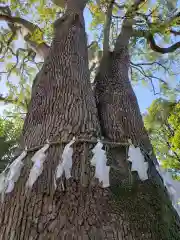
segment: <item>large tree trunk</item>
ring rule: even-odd
[[[67,10],[64,18],[59,20],[55,24],[55,36],[50,50],[49,55],[46,59],[42,69],[33,85],[32,96],[24,126],[23,133],[23,145],[29,148],[45,143],[47,139],[50,141],[71,141],[73,136],[88,139],[96,138],[99,130],[95,102],[90,83],[88,65],[87,43],[83,15],[83,5],[74,5],[79,1],[68,1]],[[78,238],[86,239],[88,235],[86,232],[89,228],[88,224],[92,223],[96,217],[93,213],[97,208],[92,208],[90,199],[94,197],[95,192],[88,189],[84,190],[81,186],[80,181],[83,182],[82,170],[87,155],[85,152],[89,146],[85,144],[77,144],[73,160],[72,180],[68,181],[63,192],[60,182],[55,192],[53,181],[56,167],[62,155],[62,145],[56,146],[51,146],[48,151],[43,173],[34,185],[31,192],[27,197],[25,194],[25,185],[31,165],[30,154],[25,161],[25,165],[20,179],[16,185],[13,192],[6,196],[5,201],[0,207],[1,211],[0,218],[0,239],[9,240],[24,239],[68,239]],[[86,175],[85,169],[83,174]]]
[[[56,190],[53,183],[55,170],[60,159],[64,145],[53,145],[48,150],[43,172],[34,185],[31,192],[25,195],[25,185],[31,165],[30,159],[33,153],[28,155],[20,178],[13,192],[6,196],[4,203],[0,207],[0,240],[14,240],[83,239],[110,240],[114,239],[121,240],[141,240],[180,239],[176,234],[179,226],[175,227],[170,222],[175,222],[170,203],[162,206],[162,199],[167,198],[166,193],[150,180],[142,184],[133,184],[131,175],[127,173],[129,169],[126,160],[126,152],[123,147],[109,150],[109,161],[111,165],[110,188],[106,189],[101,188],[93,178],[93,170],[90,166],[89,155],[91,146],[87,143],[78,143],[74,147],[72,178],[66,182],[63,177]],[[76,4],[82,2],[77,0],[69,0],[65,18],[56,22],[55,27],[55,36],[48,56],[45,61],[44,65],[33,86],[32,97],[25,123],[23,133],[23,145],[29,148],[42,144],[47,140],[52,141],[70,141],[73,136],[90,139],[99,137],[99,127],[94,97],[91,88],[89,79],[86,36],[82,11],[84,6]],[[166,219],[162,221],[162,214]],[[119,160],[119,151],[122,155]],[[109,126],[114,126],[110,121]],[[114,137],[115,132],[111,129]]]
[[[111,164],[115,167],[111,169],[111,188],[117,195],[117,201],[119,206],[117,211],[127,217],[127,221],[130,226],[127,239],[146,239],[150,240],[155,239],[180,239],[180,222],[178,217],[169,200],[169,196],[164,188],[162,181],[155,167],[157,161],[153,154],[151,145],[146,131],[143,122],[136,97],[130,82],[128,74],[130,63],[128,48],[125,44],[121,44],[122,35],[117,41],[114,52],[105,53],[101,62],[98,73],[95,79],[95,90],[96,102],[103,136],[108,140],[125,143],[130,139],[135,146],[139,146],[148,162],[149,166],[148,173],[149,179],[144,182],[140,181],[136,172],[129,173],[130,165],[127,161],[127,155],[128,147],[120,147],[108,148],[111,155]],[[135,232],[133,235],[131,231]]]

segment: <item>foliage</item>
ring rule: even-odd
[[[4,4],[0,5],[0,13],[10,16],[20,17],[22,19],[27,19],[32,26],[33,30],[27,34],[29,34],[28,40],[17,34],[17,29],[22,27],[16,23],[12,24],[4,23],[0,25],[0,55],[0,61],[4,69],[2,76],[6,83],[9,98],[13,100],[12,95],[16,94],[18,88],[20,96],[29,94],[29,89],[32,83],[32,80],[39,68],[38,65],[41,60],[30,46],[28,41],[36,42],[36,44],[46,43],[50,44],[52,40],[53,27],[53,23],[57,17],[61,16],[64,10],[53,2],[62,2],[64,1],[36,0],[30,0],[26,1],[18,0],[11,0],[9,6],[4,0]],[[151,49],[147,40],[143,37],[135,34],[129,46],[132,54],[131,68],[132,80],[135,84],[142,84],[147,87],[156,94],[161,93],[166,96],[173,95],[179,90],[179,86],[176,77],[178,73],[177,71],[179,63],[177,59],[176,54],[172,53],[169,55],[161,55]],[[179,17],[174,17],[176,14],[177,1],[160,0],[156,1],[146,1],[142,3],[135,17],[134,29],[138,31],[150,31],[156,38],[161,46],[161,42],[169,45],[175,42],[172,32],[175,31],[176,33],[179,26]],[[102,48],[103,40],[103,34],[107,9],[110,1],[104,0],[90,0],[87,6],[85,17],[88,23],[88,31],[89,37],[97,42],[100,48]],[[127,0],[126,4],[121,4],[121,1],[116,0],[113,6],[110,36],[109,39],[111,49],[121,28],[124,13],[133,2]],[[9,80],[12,75],[17,79],[17,84]],[[22,43],[21,48],[18,44],[19,40]]]
[[[0,171],[4,168],[11,159],[13,157],[14,151],[18,144],[19,138],[21,133],[23,122],[23,120],[16,114],[14,114],[13,119],[6,119],[2,117],[0,119],[0,162]]]
[[[141,84],[146,87],[147,87],[155,94],[161,94],[170,97],[172,97],[178,93],[180,89],[177,80],[179,73],[177,70],[180,64],[175,54],[167,55],[162,55],[152,50],[148,41],[143,37],[134,35],[129,46],[131,53],[131,78],[134,84]],[[179,17],[174,19],[171,18],[173,11],[176,9],[177,1],[173,1],[173,4],[168,1],[159,1],[152,1],[154,2],[146,1],[141,5],[136,18],[136,22],[133,27],[138,31],[150,31],[156,38],[159,44],[164,43],[161,45],[169,45],[174,42],[172,34],[172,27],[179,30]],[[90,24],[90,30],[94,35],[94,40],[98,41],[99,46],[102,46],[103,42],[103,34],[105,18],[105,13],[108,6],[107,1],[102,0],[100,1],[90,1],[89,5],[89,9],[92,15],[92,20]],[[110,48],[112,49],[121,28],[124,12],[132,2],[130,1],[123,7],[122,1],[116,1],[117,4],[114,4],[111,27],[110,38]],[[173,66],[177,66],[176,70]]]
[[[175,107],[174,107],[172,112],[169,118],[168,117],[168,122],[172,128],[173,130],[173,134],[174,132],[173,136],[170,137],[170,142],[173,147],[172,148],[173,151],[176,151],[178,156],[180,156],[180,102],[178,103],[177,103]]]
[[[154,101],[149,108],[144,118],[145,126],[149,133],[156,155],[164,168],[174,169],[176,174],[180,174],[180,116],[180,102],[171,102],[165,99],[159,98]]]

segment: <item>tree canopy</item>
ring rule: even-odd
[[[0,7],[1,34],[0,38],[1,50],[1,65],[3,69],[1,75],[8,89],[8,94],[1,96],[1,100],[8,101],[23,105],[28,101],[30,93],[30,89],[35,73],[40,67],[44,57],[44,52],[47,51],[52,40],[53,34],[53,23],[57,17],[63,13],[64,9],[58,6],[49,0],[43,0],[39,1],[31,0],[27,1],[15,0],[11,0],[9,5],[4,2]],[[180,14],[178,10],[178,1],[170,1],[161,0],[157,1],[141,1],[138,8],[134,9],[133,28],[133,35],[130,46],[132,59],[131,64],[131,72],[132,80],[137,83],[142,83],[149,86],[156,95],[160,90],[163,94],[174,93],[180,89],[176,78],[178,74],[179,59],[177,57],[178,49],[180,46],[178,39],[180,34],[179,29]],[[113,46],[122,26],[123,17],[132,18],[130,11],[125,17],[124,13],[131,7],[131,2],[99,0],[101,1],[90,1],[85,12],[85,19],[87,22],[87,26],[89,41],[89,57],[93,70],[97,67],[99,57],[104,46],[109,46],[111,50]],[[55,1],[57,4],[64,1]],[[25,94],[27,99],[22,99]],[[16,81],[11,79],[16,77]]]

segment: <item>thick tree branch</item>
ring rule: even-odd
[[[36,25],[24,19],[18,17],[14,17],[6,15],[0,14],[0,21],[5,21],[12,24],[16,24],[24,31],[21,31],[22,36],[24,34],[24,36],[23,36],[25,41],[30,44],[30,45],[33,49],[34,50],[45,59],[48,54],[49,50],[49,46],[43,41],[40,43],[38,43],[29,39],[29,35],[27,34],[33,34],[33,33],[37,28],[40,32],[42,30]],[[11,25],[10,27],[13,32],[15,31],[16,28],[16,34],[18,28]],[[25,33],[22,34],[22,32],[26,32]]]
[[[130,37],[133,35],[133,29],[132,27],[133,23],[133,19],[135,15],[137,10],[138,10],[140,5],[145,2],[147,1],[145,0],[134,0],[134,4],[128,9],[125,15],[125,18],[123,22],[121,32],[118,37],[116,41],[115,47],[115,51],[119,51],[120,50],[122,46],[127,46],[129,42]]]
[[[163,47],[158,46],[154,38],[153,34],[149,31],[135,31],[137,30],[133,31],[133,36],[139,37],[143,37],[146,38],[149,43],[152,50],[154,51],[162,54],[171,53],[175,51],[179,48],[180,48],[180,41],[175,43],[170,46],[165,48]]]
[[[151,49],[157,52],[164,54],[173,52],[179,48],[180,48],[180,41],[170,46],[171,47],[164,48],[157,45],[154,38],[152,34],[150,34],[152,33],[148,34],[147,40],[149,41]]]
[[[14,17],[6,15],[0,14],[0,20],[3,20],[9,23],[14,23],[19,24],[24,27],[30,32],[34,32],[32,31],[36,28],[38,28],[38,26],[24,19],[18,17]]]
[[[150,44],[151,49],[154,51],[164,54],[173,52],[179,48],[180,48],[180,41],[175,43],[169,47],[165,48],[158,46],[156,42],[155,41],[154,37],[150,30],[148,31],[139,31],[139,33],[138,35],[134,34],[137,36],[145,37],[148,41]],[[151,23],[146,15],[142,14],[141,15],[146,21],[146,22],[150,29],[153,27],[151,26],[156,26],[158,31],[160,27],[166,28],[165,29],[169,27],[172,22],[180,17],[180,12],[179,12],[177,13],[169,19],[168,19],[162,23],[162,22]],[[169,31],[175,35],[180,35],[180,32],[176,31],[177,30],[170,29]],[[136,32],[135,30],[134,32]]]
[[[114,0],[111,0],[111,1],[108,7],[106,16],[106,20],[104,30],[104,34],[103,49],[103,53],[105,54],[109,52],[109,42],[110,30],[111,26],[112,14],[114,2]]]

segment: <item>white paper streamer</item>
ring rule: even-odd
[[[28,179],[26,183],[26,187],[31,189],[33,185],[39,176],[42,174],[43,170],[43,164],[46,158],[45,152],[47,151],[50,145],[49,144],[49,143],[45,144],[41,149],[37,151],[31,159],[32,163],[33,161],[34,163],[30,171],[30,173]]]
[[[100,180],[98,181],[103,183],[103,187],[105,188],[110,186],[109,179],[109,175],[110,167],[106,165],[107,161],[106,152],[102,149],[103,145],[99,140],[98,142],[92,151],[94,154],[94,155],[91,161],[91,165],[94,166],[95,166],[95,177],[99,179]]]
[[[56,176],[55,178],[57,179],[61,177],[64,171],[65,173],[66,180],[67,178],[68,180],[71,176],[72,162],[73,148],[71,146],[75,141],[75,136],[65,147],[62,154],[62,161],[60,162],[59,163],[56,170]]]
[[[27,150],[24,150],[20,156],[14,160],[12,164],[9,167],[9,171],[7,175],[6,182],[7,186],[6,193],[9,193],[13,191],[15,183],[17,182],[20,176],[22,167],[23,167],[24,163],[21,161],[26,157],[27,153]]]
[[[132,145],[129,147],[128,158],[129,156],[128,161],[132,162],[131,171],[137,171],[140,179],[143,181],[148,179],[147,171],[148,169],[148,163],[146,162],[145,161],[143,154],[142,154],[140,149],[139,147],[135,148],[134,145]]]

